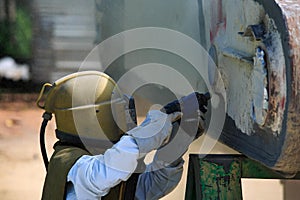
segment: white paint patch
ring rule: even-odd
[[[226,90],[227,94],[227,114],[234,120],[236,127],[242,131],[243,133],[250,134],[253,128],[253,122],[251,117],[252,113],[252,76],[251,78],[252,70],[252,66],[248,63],[242,62],[231,57],[224,57],[222,60],[222,65],[224,66],[223,71],[223,75],[226,74],[226,78],[224,77],[223,79],[227,79],[227,86]]]
[[[254,41],[247,37],[243,37],[237,33],[240,32],[245,31],[249,25],[259,24],[262,20],[261,18],[266,15],[261,5],[253,1],[244,1],[237,0],[233,1],[226,1],[225,5],[226,15],[226,31],[223,33],[219,33],[217,41],[222,49],[220,51],[223,52],[219,55],[219,66],[225,84],[227,96],[227,114],[234,120],[236,127],[246,134],[250,135],[253,131],[253,126],[254,122],[252,117],[253,115],[253,84],[252,86],[253,78],[253,57],[255,57],[255,50],[260,42]],[[225,54],[228,53],[232,55],[232,56]],[[237,8],[244,8],[242,9],[235,9]],[[222,53],[225,51],[226,49],[226,53]]]
[[[267,71],[275,71],[280,79],[279,92],[283,99],[286,93],[285,90],[285,64],[281,42],[281,39],[273,20],[269,18],[260,4],[254,1],[242,0],[228,0],[223,2],[223,9],[226,14],[226,29],[219,31],[214,43],[217,48],[218,56],[218,66],[222,76],[225,85],[227,96],[227,113],[234,121],[237,128],[247,135],[252,135],[254,124],[264,127],[271,128],[277,135],[280,131],[282,122],[283,110],[279,110],[279,112],[274,119],[276,121],[266,125],[267,114],[269,105],[269,91],[267,79],[269,75]],[[260,24],[264,23],[267,34],[264,36],[268,37],[271,43],[266,45],[261,41],[257,41],[253,38],[249,37],[243,37],[237,33],[242,32],[250,25]],[[263,60],[267,58],[263,55],[258,55],[256,50],[261,47],[265,47],[264,51],[267,55],[269,61]]]

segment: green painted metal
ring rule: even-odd
[[[270,169],[258,162],[257,162],[245,157],[241,157],[240,160],[242,167],[242,177],[245,178],[252,178],[271,179],[281,179],[285,178],[284,175],[285,174],[281,174]]]
[[[200,160],[199,165],[200,163],[200,180],[201,184],[200,185],[202,193],[202,199],[216,199],[233,200],[237,200],[241,199],[241,182],[240,184],[241,176],[241,164],[237,161],[233,161],[227,166],[222,165],[208,161]]]
[[[243,199],[242,195],[241,178],[252,178],[275,179],[283,179],[290,178],[290,175],[282,174],[270,169],[263,165],[242,155],[225,155],[221,154],[215,155],[206,155],[208,156],[191,154],[189,160],[189,164],[187,181],[185,199],[188,200],[238,200]],[[298,179],[300,177],[295,175],[294,179]]]

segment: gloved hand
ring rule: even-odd
[[[196,139],[203,134],[205,126],[205,118],[204,116],[207,111],[208,101],[210,98],[210,93],[202,94],[196,92],[177,100],[173,101],[165,106],[162,111],[169,113],[176,111],[181,111],[183,115],[179,120],[173,123],[173,127],[170,139],[168,143],[160,147],[157,151],[154,157],[153,161],[156,165],[161,167],[176,166],[183,162],[182,157],[189,147],[192,142]]]
[[[204,131],[205,127],[205,118],[204,116],[207,111],[208,102],[210,98],[211,98],[209,93],[203,94],[196,92],[195,92],[183,97],[179,100],[176,100],[172,102],[163,107],[162,112],[169,114],[173,112],[182,112],[183,116],[182,117],[178,122],[181,124],[181,128],[188,134],[194,137],[195,139],[202,135]]]
[[[158,110],[152,110],[148,112],[148,113],[145,120],[143,121],[141,125],[138,126],[127,132],[128,135],[132,136],[135,140],[139,148],[140,156],[141,157],[153,150],[159,148],[170,135],[172,130],[172,122],[175,121],[181,117],[181,113],[179,112],[175,112],[170,114],[166,114]]]
[[[187,151],[190,144],[194,141],[194,137],[187,134],[182,130],[184,129],[179,129],[180,124],[176,121],[173,125],[172,133],[171,133],[173,136],[172,140],[158,148],[154,156],[152,165],[157,169],[163,168],[166,167],[178,167],[181,163],[182,165],[183,161],[182,157],[186,152]]]

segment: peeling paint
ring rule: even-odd
[[[222,77],[227,95],[227,121],[224,127],[224,133],[221,140],[232,147],[252,158],[256,159],[274,169],[290,173],[300,170],[300,119],[299,115],[300,109],[300,0],[275,0],[271,1],[261,0],[232,0],[208,1],[202,0],[203,10],[205,21],[206,38],[208,49],[213,47],[215,52],[218,69]],[[215,12],[211,12],[211,5],[222,5],[222,17],[220,18],[220,8],[216,7]],[[265,54],[258,55],[258,49]]]
[[[256,55],[254,58],[254,64],[252,80],[252,84],[253,104],[253,109],[252,118],[255,122],[261,126],[263,126],[264,125],[267,114],[269,103],[268,90],[267,85],[268,87],[268,81],[266,63],[264,58],[265,54],[265,53],[261,48],[257,48],[256,51]]]
[[[221,29],[215,40],[217,44],[219,53],[218,62],[219,62],[218,66],[222,74],[226,89],[227,95],[227,114],[234,120],[236,127],[246,134],[251,135],[253,132],[253,126],[256,119],[260,119],[259,123],[263,124],[262,109],[263,105],[259,106],[258,102],[260,97],[264,97],[264,93],[265,83],[262,87],[257,83],[255,87],[253,84],[255,78],[258,79],[259,73],[253,78],[254,69],[255,67],[254,62],[256,57],[255,53],[258,46],[262,45],[261,41],[254,40],[249,36],[244,37],[238,33],[247,31],[251,25],[260,24],[265,14],[262,6],[254,1],[223,1],[227,21],[225,30]],[[255,107],[256,115],[253,114],[253,107]],[[245,9],[234,9],[237,7],[243,8]],[[262,91],[256,91],[261,87]],[[261,77],[265,77],[264,73]]]
[[[222,28],[215,28],[213,25],[213,30],[219,30],[214,39],[218,54],[218,66],[225,84],[228,99],[227,104],[227,113],[234,121],[237,128],[247,135],[253,135],[255,124],[264,129],[271,130],[276,137],[280,134],[285,106],[282,102],[285,102],[286,92],[285,61],[281,41],[281,37],[273,20],[266,14],[262,5],[254,1],[221,1],[224,8],[223,14],[226,16],[226,27],[222,24],[218,25]],[[245,9],[235,9],[237,6]]]
[[[264,41],[264,43],[266,48],[269,71],[270,72],[269,77],[269,110],[267,116],[265,127],[270,128],[273,132],[274,135],[278,135],[281,131],[282,126],[283,116],[285,108],[281,106],[282,99],[286,98],[286,75],[285,77],[286,72],[285,70],[286,68],[284,56],[283,49],[281,42],[281,38],[276,26],[275,25],[274,21],[267,16],[266,21],[268,32],[267,38]]]

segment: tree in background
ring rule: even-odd
[[[6,56],[10,56],[19,59],[29,59],[32,57],[31,52],[32,30],[32,26],[30,14],[30,8],[29,1],[25,0],[0,0],[0,57]]]

